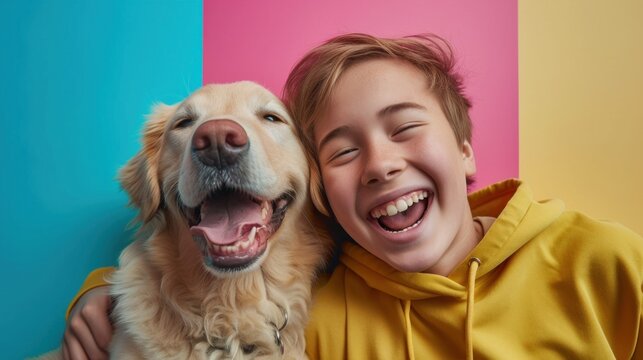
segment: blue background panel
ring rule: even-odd
[[[121,250],[131,239],[133,232],[125,229],[135,213],[126,207],[128,199],[115,180],[116,172],[140,147],[139,137],[146,114],[154,102],[176,103],[202,84],[202,2],[173,0],[155,1],[25,1],[11,0],[0,3],[0,40],[2,45],[0,99],[2,103],[0,130],[0,148],[3,160],[1,175],[0,228],[2,247],[0,258],[5,290],[0,300],[2,330],[0,347],[3,359],[19,359],[38,354],[58,346],[64,329],[64,310],[90,270],[100,266],[114,265]]]

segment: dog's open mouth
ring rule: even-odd
[[[257,260],[266,250],[269,238],[277,231],[283,220],[288,206],[293,198],[293,194],[285,193],[276,199],[266,200],[237,190],[225,189],[210,194],[199,206],[188,211],[191,235],[202,249],[205,261],[208,266],[222,270],[231,271],[240,270],[249,266]]]

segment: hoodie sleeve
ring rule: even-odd
[[[90,290],[101,286],[105,286],[109,285],[105,278],[114,272],[116,268],[110,267],[104,267],[102,268],[98,268],[94,270],[88,275],[80,289],[68,306],[65,318],[68,319],[72,309],[80,298],[81,297]]]

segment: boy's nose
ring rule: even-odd
[[[371,185],[392,180],[402,172],[405,166],[405,162],[398,152],[393,149],[388,149],[383,146],[374,146],[366,151],[365,161],[361,179],[362,185]]]

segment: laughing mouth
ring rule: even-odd
[[[240,271],[249,267],[262,257],[267,248],[269,238],[279,229],[289,205],[294,198],[294,193],[286,192],[274,199],[267,200],[242,191],[231,189],[221,189],[209,194],[198,207],[185,209],[192,237],[200,247],[203,255],[205,264],[211,269],[222,272],[231,272]]]
[[[398,233],[405,232],[418,226],[422,221],[428,209],[433,197],[433,193],[425,190],[421,190],[406,194],[396,199],[376,207],[370,211],[370,216],[379,227],[388,232],[393,233]]]

